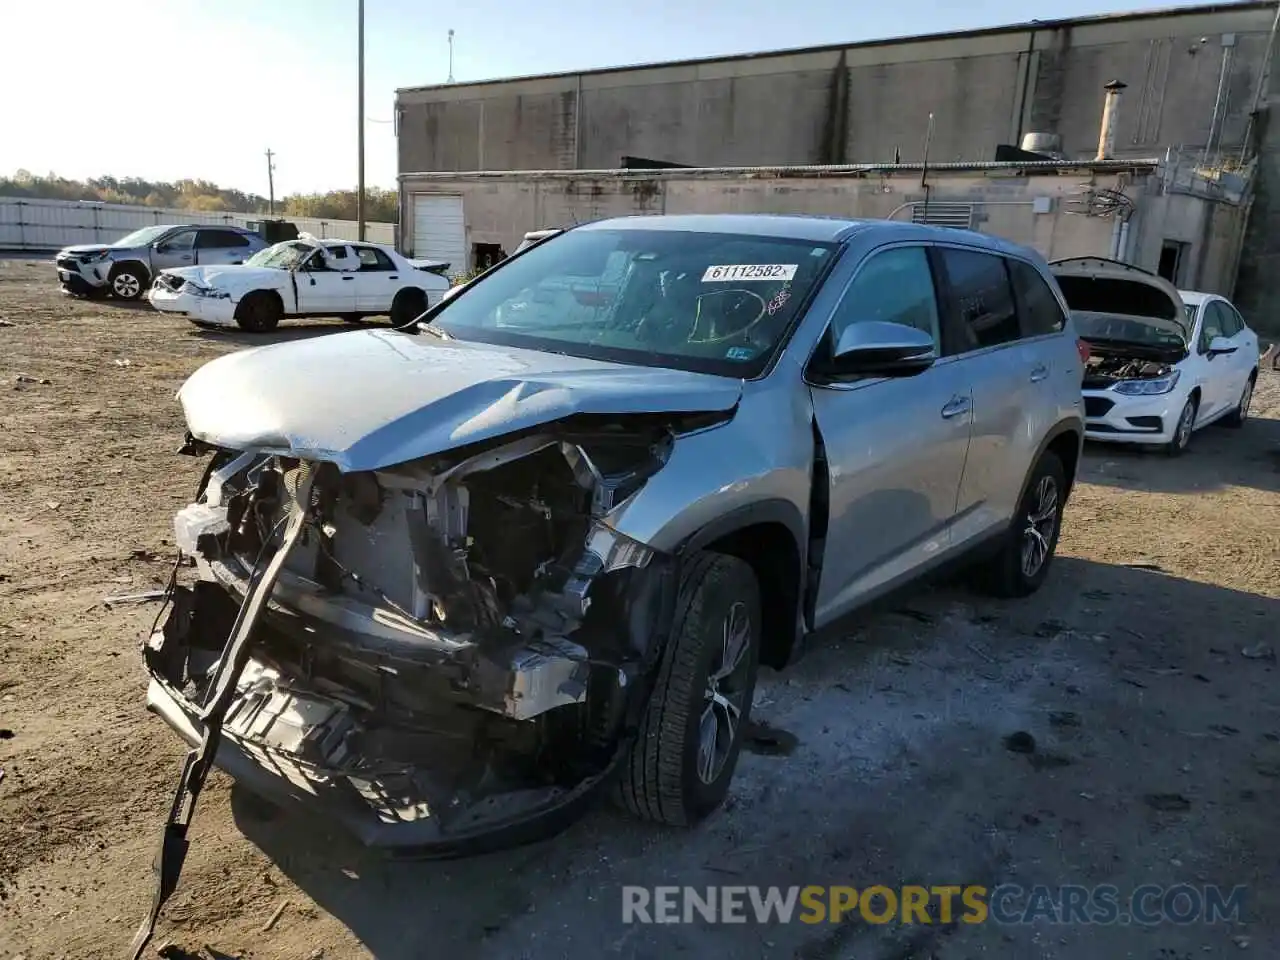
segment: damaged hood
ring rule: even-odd
[[[615,363],[389,331],[372,329],[244,350],[211,361],[190,377],[178,393],[191,434],[214,445],[334,462],[343,471],[375,470],[579,414],[621,415],[639,413],[716,412],[734,409],[741,395],[741,380],[676,370]]]
[[[252,267],[232,264],[220,264],[164,269],[161,273],[191,281],[197,285],[206,288],[232,291],[249,286],[256,288],[276,286],[287,276],[287,272],[276,269]]]

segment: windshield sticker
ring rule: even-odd
[[[791,295],[789,288],[783,287],[768,303],[766,307],[767,312],[771,317],[781,310],[789,300]]]
[[[726,353],[726,358],[732,360],[750,360],[754,356],[754,352],[751,348],[738,346],[729,349]]]
[[[702,277],[702,282],[753,281],[789,281],[793,279],[798,268],[798,264],[753,264],[749,265],[712,265],[707,268]]]

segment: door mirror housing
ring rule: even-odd
[[[1211,339],[1208,349],[1209,356],[1234,353],[1239,348],[1226,337],[1219,336]]]
[[[887,321],[868,321],[850,324],[841,333],[830,358],[821,372],[832,379],[863,377],[903,377],[916,375],[928,369],[938,358],[932,335],[913,327]]]

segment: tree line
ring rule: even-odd
[[[221,187],[202,179],[185,179],[172,182],[150,181],[140,178],[99,177],[81,181],[50,174],[41,176],[19,169],[13,176],[0,176],[0,196],[77,201],[89,201],[213,212],[267,213],[268,199],[257,194]],[[351,189],[309,194],[292,194],[276,201],[276,215],[351,220],[356,220],[357,190]],[[398,218],[397,191],[381,188],[365,188],[365,219],[374,222],[396,222]]]

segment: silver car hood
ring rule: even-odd
[[[334,462],[343,471],[375,470],[579,414],[715,412],[733,409],[741,397],[742,381],[704,374],[607,362],[389,331],[370,330],[325,336],[245,350],[210,361],[186,381],[178,393],[191,434],[214,445]]]

